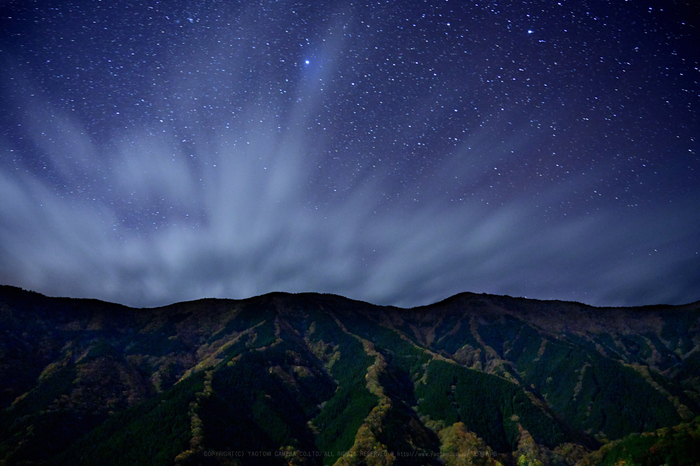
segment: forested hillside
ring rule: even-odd
[[[380,464],[413,465],[501,464],[505,465],[681,464],[699,464],[700,366],[700,304],[611,309],[595,308],[576,303],[548,302],[487,295],[461,294],[431,306],[409,309],[376,306],[332,295],[275,293],[240,301],[208,299],[153,309],[134,309],[98,301],[52,298],[10,287],[0,287],[0,464],[288,464],[329,465]]]

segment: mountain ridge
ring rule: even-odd
[[[166,308],[177,305],[207,301],[244,301],[275,296],[327,296],[336,297],[343,300],[374,306],[380,308],[390,308],[402,310],[416,310],[433,307],[457,299],[468,297],[489,297],[536,303],[565,304],[570,304],[592,309],[609,310],[641,309],[645,310],[694,308],[700,305],[700,300],[682,304],[665,304],[661,303],[632,306],[598,306],[580,302],[553,298],[551,299],[532,298],[521,296],[500,295],[487,293],[481,293],[466,291],[460,292],[432,303],[408,307],[404,307],[388,304],[378,304],[333,293],[306,291],[297,292],[281,291],[272,291],[258,295],[242,298],[204,297],[155,306],[138,307],[104,300],[97,298],[84,297],[52,296],[17,286],[0,284],[0,291],[3,295],[14,292],[31,294],[43,298],[58,300],[69,300],[75,302],[100,303],[135,310],[152,310]]]
[[[605,464],[605,457],[628,449],[609,448],[633,435],[682,424],[691,432],[700,409],[700,303],[634,308],[598,308],[575,302],[534,300],[463,292],[432,305],[407,308],[375,305],[330,294],[274,292],[241,300],[209,298],[141,309],[90,299],[54,298],[4,285],[0,290],[0,377],[5,380],[0,401],[0,461],[33,464],[59,464],[80,458],[105,464],[126,464],[157,456],[162,464],[244,464],[257,464],[264,459],[246,455],[253,451],[301,464],[406,464],[457,464],[468,460],[491,464]],[[135,430],[151,443],[140,442],[121,458],[113,458],[106,452],[126,447]],[[169,418],[174,430],[164,432],[156,419]],[[58,442],[45,439],[55,428],[63,429]],[[244,457],[218,456],[210,452],[239,452]],[[32,449],[39,445],[49,452],[43,456]],[[601,449],[607,452],[591,463]]]

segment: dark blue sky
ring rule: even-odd
[[[111,2],[2,2],[0,14],[0,281],[52,295],[99,298],[141,307],[203,297],[242,298],[277,290],[331,292],[376,303],[410,306],[433,302],[462,291],[578,301],[596,305],[684,303],[700,299],[700,18],[693,2],[551,1],[499,2],[418,1],[398,2],[151,2],[118,0]]]

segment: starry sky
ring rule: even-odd
[[[0,1],[0,282],[56,296],[90,297],[137,306],[152,306],[205,297],[244,298],[272,291],[328,292],[376,303],[408,307],[431,303],[463,291],[576,301],[603,306],[686,303],[700,299],[700,10],[690,1],[372,1],[94,1]]]

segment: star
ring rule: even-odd
[[[693,48],[700,35],[681,5],[667,5],[663,12],[626,1],[596,12],[580,1],[549,6],[526,0],[506,9],[480,2],[436,2],[427,10],[420,0],[397,3],[295,2],[292,9],[282,3],[172,1],[156,6],[116,0],[109,4],[78,0],[66,6],[12,2],[0,10],[0,109],[0,282],[54,295],[99,298],[138,306],[157,305],[209,296],[243,298],[276,290],[330,292],[375,303],[409,306],[431,303],[462,291],[572,300],[601,305],[681,304],[700,299],[700,80],[700,58]],[[535,39],[518,41],[517,30]]]

